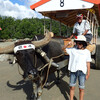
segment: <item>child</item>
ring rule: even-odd
[[[69,62],[68,69],[71,73],[70,74],[70,100],[73,100],[75,87],[77,78],[78,78],[79,86],[79,100],[83,100],[84,93],[85,83],[85,79],[86,81],[89,77],[90,73],[90,66],[91,58],[90,51],[86,49],[87,44],[85,36],[81,35],[80,35],[76,37],[78,38],[73,41],[77,44],[76,45],[74,48],[67,48],[67,46],[71,44],[72,43],[70,43],[64,47],[62,48],[65,49],[66,49],[66,51],[69,55]]]

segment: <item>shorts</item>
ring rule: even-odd
[[[86,37],[86,41],[89,42],[92,40],[92,34],[86,34],[85,37]]]
[[[85,87],[86,73],[85,75],[82,71],[78,70],[77,72],[71,72],[70,75],[70,86],[73,87],[76,85],[76,82],[78,78],[79,87],[80,89],[84,89]]]

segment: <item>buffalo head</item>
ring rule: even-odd
[[[32,78],[37,77],[38,73],[36,66],[36,62],[35,59],[36,61],[36,55],[35,57],[36,53],[36,49],[47,44],[51,39],[51,34],[53,33],[49,32],[46,32],[45,37],[43,39],[36,41],[21,41],[14,43],[11,44],[3,48],[0,48],[0,54],[4,54],[3,53],[5,54],[14,52],[14,54],[17,60],[17,62],[20,66],[21,68],[24,72],[24,77],[32,75],[30,76],[34,77]]]

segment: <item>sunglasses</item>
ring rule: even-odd
[[[76,44],[80,45],[84,45],[83,44],[82,42],[76,42]]]
[[[77,17],[82,17],[84,15],[82,14],[78,14]]]

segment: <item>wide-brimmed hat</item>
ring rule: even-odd
[[[79,37],[78,35],[74,41],[82,41],[86,42],[86,37],[83,35],[79,35]]]
[[[83,43],[86,47],[87,45],[86,37],[84,35],[80,35],[75,38],[77,39],[74,39],[74,42],[80,42]]]

